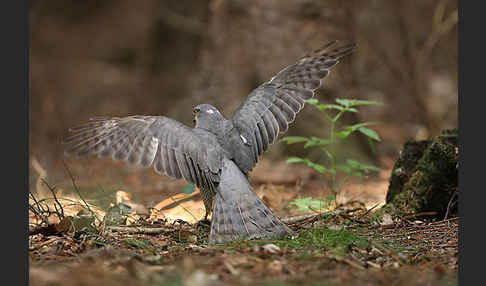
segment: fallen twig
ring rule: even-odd
[[[65,161],[63,159],[63,163],[70,178],[72,182],[74,188],[76,192],[80,198],[84,203],[87,209],[93,216],[96,220],[97,219],[101,224],[102,220],[98,218],[97,214],[92,210],[91,209],[88,203],[85,201],[80,192],[75,181],[75,179],[67,165]]]
[[[370,209],[366,210],[367,211],[359,216],[358,217],[357,219],[359,220],[368,214],[374,209],[381,204],[379,203],[376,204],[372,207]]]
[[[63,239],[60,237],[55,237],[53,238],[52,238],[33,247],[29,247],[29,251],[33,251],[41,248],[42,247],[57,241]]]
[[[48,224],[48,219],[44,214],[44,213],[50,211],[48,210],[46,211],[41,205],[39,200],[37,200],[33,193],[29,192],[29,196],[31,197],[35,204],[35,206],[29,203],[29,208],[34,214],[36,216],[40,218],[44,224]]]
[[[414,214],[406,215],[402,217],[402,219],[408,219],[417,217],[422,216],[432,216],[437,215],[437,212],[431,211],[429,212],[422,212]]]
[[[172,229],[164,227],[149,227],[129,226],[106,226],[105,228],[106,230],[110,230],[118,232],[122,232],[132,234],[157,234],[171,232],[175,230],[173,229]]]
[[[387,255],[393,258],[397,263],[402,264],[402,260],[396,255],[391,251],[390,250],[379,243],[375,241],[371,240],[370,239],[370,243],[376,248]]]
[[[382,268],[381,265],[378,264],[370,261],[366,261],[366,265],[367,264],[375,268],[381,269]]]
[[[62,205],[59,201],[56,195],[55,191],[55,187],[50,186],[47,181],[43,178],[42,177],[42,181],[47,187],[51,193],[55,202],[54,205],[55,210],[55,214],[58,216],[59,220],[62,220],[64,217],[64,210]],[[57,205],[59,206],[60,212],[59,211]]]
[[[346,212],[346,210],[337,210],[333,211],[329,211],[321,213],[305,215],[281,219],[283,223],[289,224],[293,224],[301,222],[306,220],[322,218],[328,216],[334,216],[339,215]]]
[[[457,196],[457,188],[456,190],[452,196],[451,197],[448,203],[446,211],[444,218],[445,219],[447,219],[449,214],[450,209],[453,204],[452,204],[454,201],[454,205],[456,201],[452,200]]]
[[[347,264],[353,267],[361,270],[365,270],[366,268],[360,264],[350,259],[333,255],[329,257],[337,261],[346,263]]]

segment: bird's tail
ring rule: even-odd
[[[263,203],[252,189],[246,177],[236,165],[230,160],[225,159],[224,162],[220,181],[215,193],[214,198],[213,212],[209,240],[210,243],[222,243],[235,240],[259,238],[278,238],[294,232],[291,229],[277,218]]]

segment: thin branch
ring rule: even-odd
[[[45,210],[41,203],[41,201],[37,200],[33,193],[29,192],[30,197],[31,197],[34,202],[35,205],[33,205],[29,203],[29,209],[33,212],[35,216],[41,219],[44,224],[48,224],[48,217],[43,214],[47,212],[49,215],[49,209]]]
[[[372,245],[373,246],[390,257],[394,259],[397,263],[402,264],[402,260],[393,252],[381,244],[374,240],[370,240],[370,242]]]
[[[451,197],[448,203],[446,211],[444,218],[445,219],[447,219],[449,214],[450,208],[452,205],[453,200],[457,195],[457,189]]]
[[[63,163],[70,178],[72,182],[74,188],[76,192],[80,198],[84,203],[89,212],[100,222],[102,222],[101,221],[93,210],[92,211],[89,205],[84,199],[81,194],[75,181],[75,179],[67,165],[65,161],[63,159]]]
[[[29,209],[33,212],[35,216],[40,218],[44,224],[48,224],[48,220],[47,217],[46,217],[41,213],[43,212],[41,212],[31,205],[29,203]]]
[[[37,200],[34,195],[33,193],[29,192],[29,194],[35,203],[38,209],[42,211],[44,211],[44,210],[41,204],[40,205],[41,201]]]
[[[368,214],[374,209],[381,204],[379,203],[376,204],[372,207],[369,209],[364,213],[357,218],[359,220]]]
[[[446,19],[442,20],[447,0],[443,0],[438,3],[435,9],[432,21],[432,28],[424,45],[419,47],[414,43],[411,32],[406,23],[405,9],[404,5],[405,1],[400,2],[401,7],[397,12],[397,16],[401,33],[404,35],[406,43],[405,53],[407,60],[410,64],[409,69],[411,94],[412,94],[416,104],[422,111],[423,116],[422,120],[426,123],[430,132],[434,132],[439,127],[440,123],[436,115],[430,112],[428,105],[423,94],[426,82],[425,72],[427,59],[429,58],[432,51],[443,35],[451,30],[458,23],[458,16],[457,9],[450,13]]]
[[[55,191],[55,187],[50,186],[47,181],[43,178],[42,177],[42,182],[47,186],[49,190],[52,194],[55,202],[54,204],[55,210],[56,208],[56,213],[58,213],[57,205],[59,205],[60,211],[60,215],[58,214],[58,217],[61,221],[64,217],[64,210],[62,205],[59,201],[56,195]]]
[[[52,238],[33,247],[29,247],[29,251],[32,251],[42,248],[42,247],[52,243],[58,241],[62,239],[62,237],[56,237]]]
[[[438,2],[433,15],[432,22],[434,26],[437,25],[439,25],[442,21],[447,5],[447,4],[449,0],[442,0]]]
[[[419,68],[423,66],[426,60],[430,55],[432,51],[443,35],[445,34],[454,28],[458,22],[458,10],[456,9],[450,13],[448,17],[444,20],[433,24],[431,33],[424,45],[422,49],[418,51],[417,60],[417,64]],[[437,9],[440,9],[440,4],[439,2]]]

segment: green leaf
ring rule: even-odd
[[[347,159],[346,162],[349,167],[354,170],[359,172],[364,171],[380,171],[381,169],[375,166],[367,164],[364,164],[356,160],[351,159]]]
[[[352,173],[353,176],[360,177],[364,177],[364,174],[360,171],[356,171]]]
[[[345,165],[340,165],[336,166],[336,168],[337,169],[347,174],[350,174],[352,170],[351,169],[349,166]]]
[[[361,167],[362,170],[367,171],[381,171],[381,169],[373,165],[370,165],[362,164]]]
[[[304,211],[321,210],[325,209],[328,205],[328,202],[320,199],[314,199],[311,197],[307,197],[303,198],[297,198],[293,201],[288,204],[297,206],[300,211]]]
[[[288,144],[292,144],[304,142],[308,141],[309,139],[305,137],[295,136],[288,136],[281,139],[281,141],[283,141],[287,143]]]
[[[373,145],[373,140],[369,137],[367,137],[367,140],[370,147],[372,153],[376,152],[375,151],[374,144]]]
[[[338,105],[332,104],[319,104],[315,106],[317,107],[315,108],[317,108],[322,111],[323,110],[329,109],[333,109],[341,111],[344,110],[344,107]]]
[[[304,145],[304,149],[306,149],[310,147],[316,146],[317,144],[315,142],[311,141],[307,141]]]
[[[315,105],[319,102],[318,99],[313,98],[305,100],[305,102],[311,104],[311,105]]]
[[[319,164],[313,162],[306,158],[292,157],[291,157],[286,160],[287,163],[304,163],[308,166],[312,168],[321,173],[327,172],[326,171],[327,169],[323,166]]]
[[[383,105],[383,103],[381,102],[364,100],[346,99],[336,99],[336,102],[344,106],[349,107],[367,105]]]
[[[310,167],[321,173],[323,173],[327,171],[331,171],[329,170],[328,170],[323,166],[319,164],[311,162],[310,160],[306,160],[306,164]]]
[[[333,154],[330,153],[329,150],[328,150],[324,148],[322,148],[322,149],[328,157],[328,158],[332,160],[334,158]]]
[[[287,159],[286,162],[287,163],[296,163],[305,162],[305,159],[297,157],[291,157]]]
[[[327,169],[323,166],[319,164],[315,163],[310,160],[306,158],[305,157],[304,163],[305,161],[306,165],[312,168],[321,173],[324,173],[326,170]]]
[[[352,132],[350,131],[341,131],[337,132],[334,132],[334,135],[338,137],[343,139],[349,136]]]
[[[189,194],[193,193],[195,190],[194,186],[191,184],[184,186],[181,190],[182,193]]]
[[[343,105],[343,106],[347,107],[351,105],[352,100],[346,99],[341,99],[338,98],[334,100],[339,104]]]
[[[353,169],[359,169],[360,164],[361,163],[357,161],[352,159],[347,159],[346,162],[349,167]]]
[[[360,129],[361,128],[365,126],[376,125],[379,123],[375,122],[361,122],[363,123],[353,124],[355,125],[345,126],[343,127],[345,130],[353,132]]]
[[[306,143],[304,146],[304,148],[307,148],[317,146],[324,146],[329,144],[331,142],[327,139],[324,139],[316,137],[311,137]]]
[[[318,144],[325,145],[326,145],[330,143],[330,140],[328,139],[321,138],[313,136],[312,135],[311,140],[318,142],[320,143]]]
[[[369,137],[369,138],[373,139],[377,141],[381,141],[381,140],[378,135],[374,130],[364,127],[360,127],[358,130],[362,133]]]

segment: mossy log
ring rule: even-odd
[[[405,215],[425,213],[435,213],[437,217],[443,218],[457,215],[457,185],[458,163],[458,136],[457,129],[452,130],[445,130],[439,135],[430,140],[420,141],[412,141],[406,142],[400,156],[394,166],[391,176],[384,209],[396,215]]]

